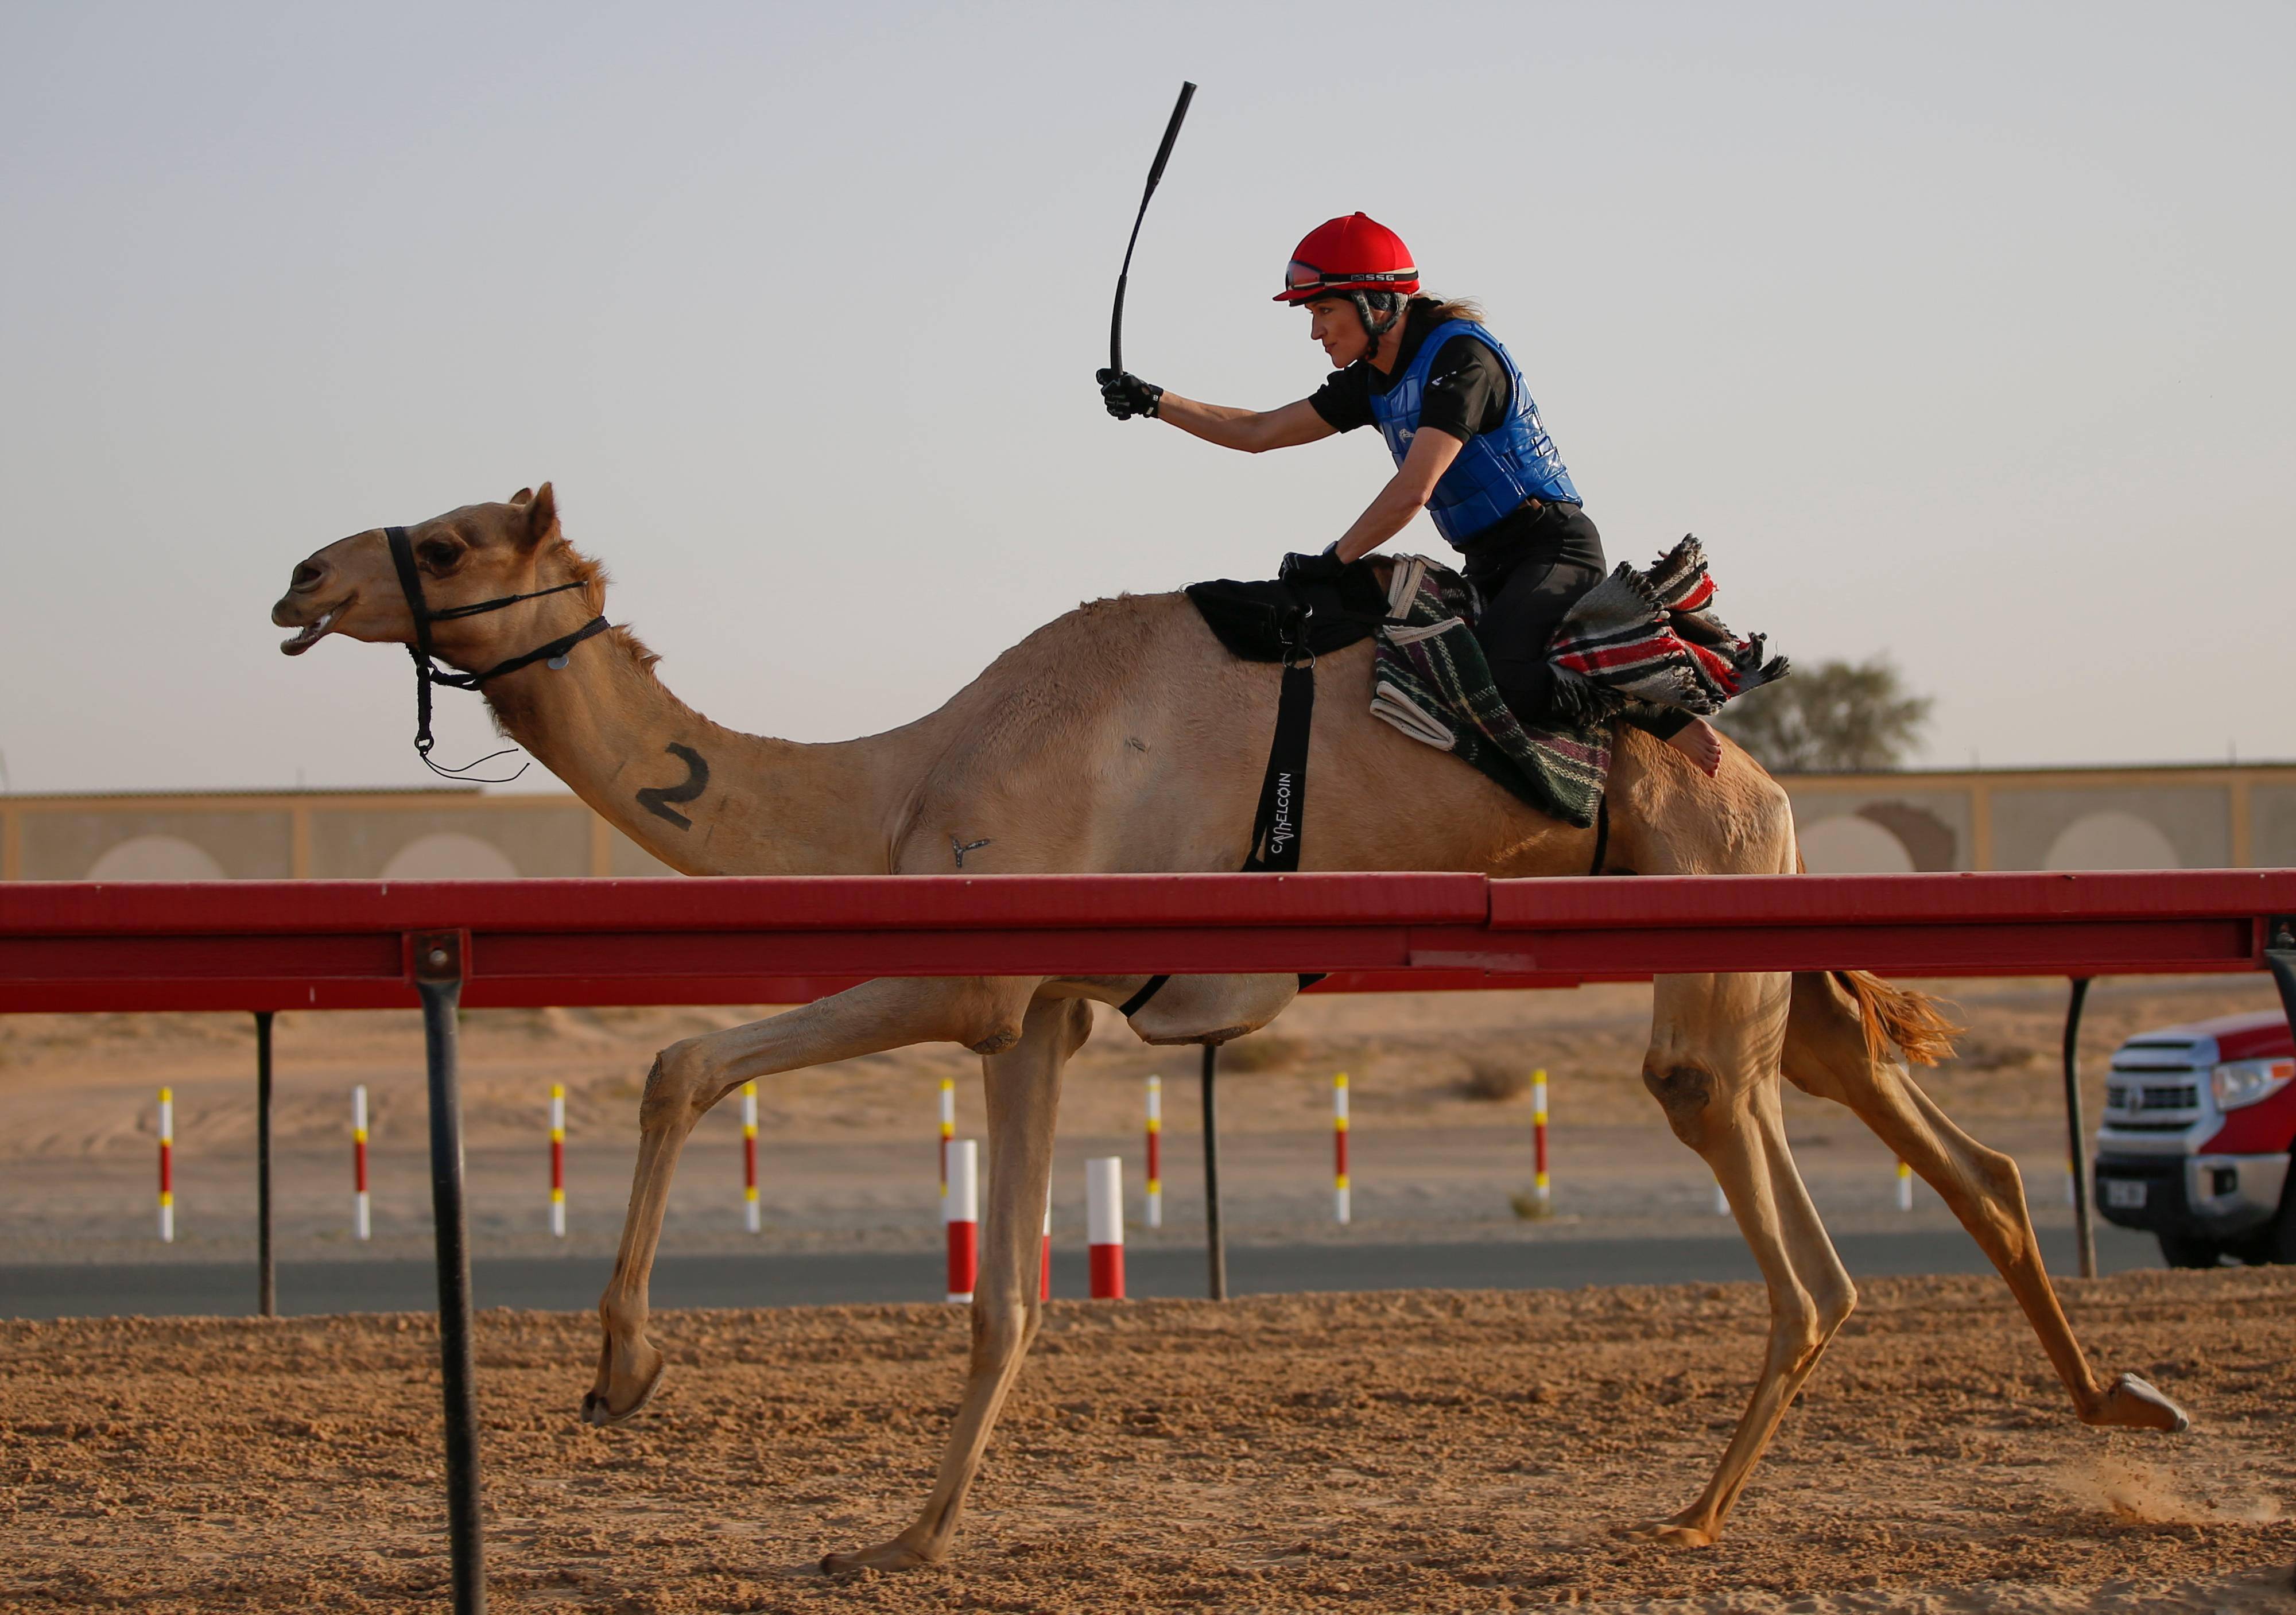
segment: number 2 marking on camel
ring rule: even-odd
[[[709,783],[709,768],[706,759],[696,750],[674,742],[665,748],[665,752],[684,761],[689,772],[686,781],[674,787],[644,787],[635,792],[637,802],[646,810],[684,830],[691,828],[692,820],[667,804],[692,802],[702,795]]]

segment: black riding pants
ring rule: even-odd
[[[1549,641],[1572,604],[1603,578],[1607,570],[1598,529],[1578,506],[1545,504],[1529,522],[1510,518],[1505,535],[1468,547],[1464,571],[1484,597],[1484,610],[1474,628],[1497,687],[1519,718],[1528,723],[1574,720],[1576,714],[1555,711],[1557,684],[1548,656]]]

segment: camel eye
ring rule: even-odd
[[[422,560],[435,571],[443,572],[449,570],[459,561],[462,552],[461,546],[445,539],[434,539],[421,545],[419,552]]]

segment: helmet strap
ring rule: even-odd
[[[1371,344],[1365,361],[1375,359],[1378,346],[1386,333],[1395,327],[1404,310],[1405,300],[1393,292],[1370,293],[1358,290],[1350,293],[1363,327]],[[1372,299],[1375,294],[1383,305],[1381,317],[1374,318]]]

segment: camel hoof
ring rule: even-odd
[[[612,1407],[609,1395],[612,1379],[602,1362],[599,1383],[585,1395],[581,1407],[581,1419],[593,1427],[603,1428],[629,1422],[644,1410],[657,1392],[666,1373],[666,1358],[648,1346],[647,1352],[652,1358],[652,1366],[636,1397],[626,1408],[617,1411]]]
[[[902,1570],[921,1567],[933,1562],[925,1554],[897,1539],[876,1547],[842,1554],[832,1553],[824,1555],[820,1562],[824,1574],[840,1575],[865,1570]]]
[[[1672,1547],[1698,1548],[1711,1546],[1718,1538],[1718,1531],[1685,1524],[1677,1518],[1618,1527],[1615,1534],[1630,1539],[1652,1542]]]
[[[2182,1408],[2144,1379],[2126,1372],[2120,1376],[2093,1416],[2086,1422],[2095,1425],[2143,1429],[2179,1434],[2190,1428],[2190,1419]]]

